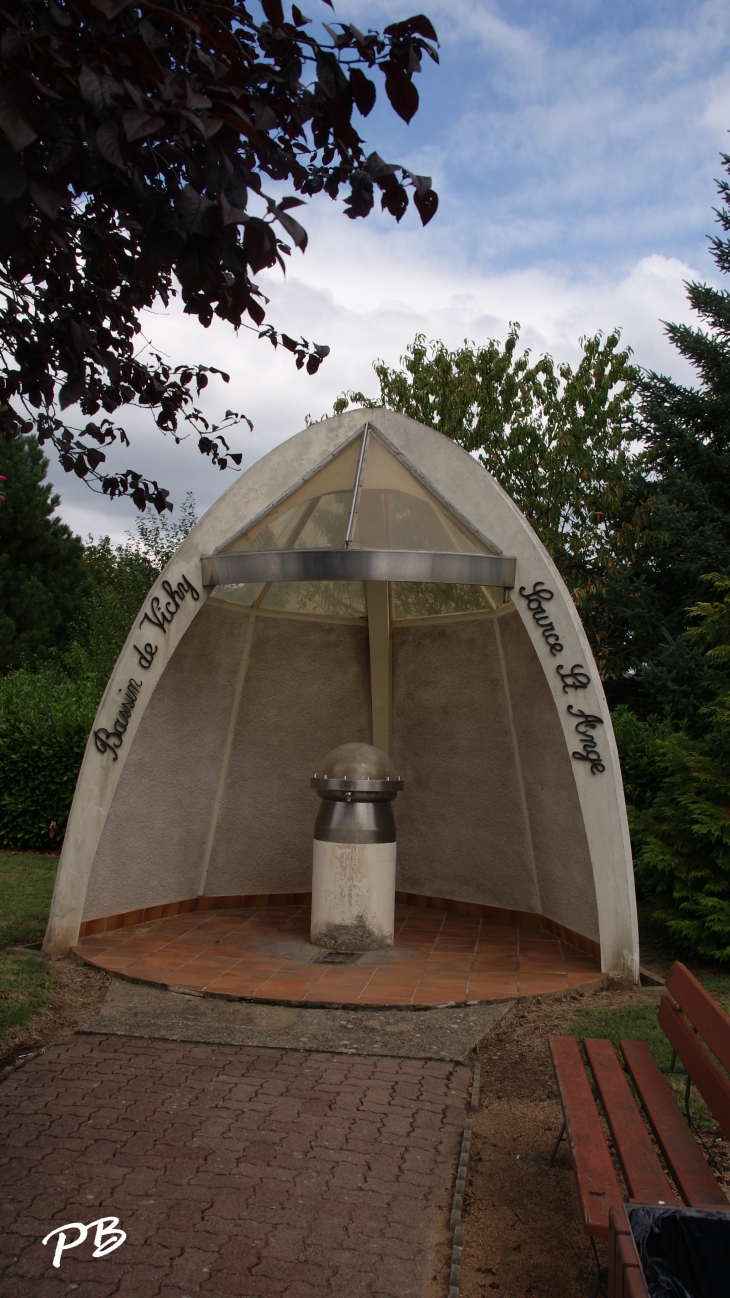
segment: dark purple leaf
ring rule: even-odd
[[[113,19],[125,8],[134,1],[132,0],[90,0],[91,4],[98,10],[108,19]]]
[[[419,213],[423,226],[427,225],[428,223],[436,213],[438,206],[438,196],[434,190],[430,189],[425,194],[419,194],[418,190],[414,195],[414,204]]]
[[[399,37],[412,34],[418,34],[438,43],[437,34],[429,19],[424,15],[417,15],[390,25],[384,28],[384,34]]]
[[[37,134],[23,116],[16,104],[5,91],[0,90],[0,126],[10,142],[11,146],[17,151],[23,150],[37,140]]]
[[[61,195],[44,184],[36,182],[30,182],[30,194],[36,206],[48,216],[51,221],[55,221],[61,208],[67,200],[66,195]]]
[[[152,133],[158,133],[165,124],[164,118],[134,109],[123,112],[121,118],[127,140],[131,142],[137,139],[142,138]]]
[[[122,170],[127,170],[121,150],[119,129],[115,122],[107,121],[100,126],[96,134],[96,142],[100,152],[107,161]]]
[[[413,117],[418,109],[419,99],[417,89],[401,65],[389,60],[380,65],[385,73],[385,82],[386,92],[393,108],[398,115],[408,123]]]
[[[106,457],[104,453],[95,447],[89,447],[85,452],[87,461],[92,470],[97,471],[99,464],[105,461]]]
[[[261,0],[262,8],[267,19],[275,29],[283,26],[285,20],[281,0]]]
[[[62,387],[59,394],[59,403],[61,410],[65,409],[79,401],[86,388],[85,377],[82,375],[69,379]]]
[[[404,187],[400,184],[396,182],[384,190],[381,200],[381,206],[383,210],[387,210],[395,217],[397,222],[399,222],[407,209],[408,205],[408,196]]]
[[[350,71],[350,84],[354,100],[359,112],[364,116],[368,115],[376,102],[376,89],[374,83],[366,77],[360,68],[354,66]]]

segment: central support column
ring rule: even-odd
[[[391,748],[392,676],[390,583],[377,581],[364,581],[369,637],[371,698],[372,732],[372,745],[389,756]]]

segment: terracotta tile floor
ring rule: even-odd
[[[309,907],[286,907],[192,912],[84,938],[73,950],[88,962],[113,972],[159,984],[248,999],[317,1003],[426,1006],[454,1002],[496,1000],[562,989],[600,979],[598,961],[542,930],[490,922],[439,910],[396,906],[396,943],[391,949],[361,953],[353,964],[313,964],[320,951],[309,943]]]

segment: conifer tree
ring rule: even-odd
[[[704,578],[715,598],[702,601],[690,612],[697,623],[686,633],[706,661],[712,701],[701,710],[706,726],[700,737],[692,737],[685,727],[654,741],[655,759],[660,777],[653,795],[644,807],[629,806],[635,853],[636,882],[641,895],[652,903],[652,918],[667,929],[679,948],[717,961],[730,962],[730,579],[721,573]]]
[[[44,661],[53,649],[63,649],[69,639],[72,622],[84,593],[83,550],[81,541],[54,513],[61,501],[51,484],[44,482],[48,465],[35,437],[30,436],[7,442],[0,438],[0,472],[6,479],[3,485],[4,500],[0,502],[0,673]]]
[[[696,370],[698,386],[685,386],[655,372],[644,374],[638,390],[638,435],[643,442],[642,479],[624,501],[623,516],[617,520],[612,565],[601,574],[581,609],[591,632],[612,703],[623,701],[644,716],[670,708],[674,716],[702,729],[702,708],[711,695],[707,661],[686,633],[690,608],[706,597],[702,576],[710,571],[730,576],[730,293],[695,281],[686,285],[689,302],[699,318],[699,326],[668,324],[665,330],[671,342]],[[717,214],[724,236],[711,239],[713,258],[722,273],[730,272],[730,182],[718,181],[722,204]],[[730,155],[722,155],[725,168],[730,176]]]

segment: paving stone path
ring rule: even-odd
[[[472,1070],[450,1062],[198,1044],[123,1037],[72,1037],[12,1074],[0,1088],[0,1239],[0,1296],[8,1298],[193,1298],[380,1298],[442,1298],[448,1273],[448,1216]],[[93,1234],[52,1267],[55,1239],[45,1247],[40,1240],[57,1226],[76,1221],[88,1224],[103,1216],[116,1216],[128,1239],[107,1257],[93,1259]]]

